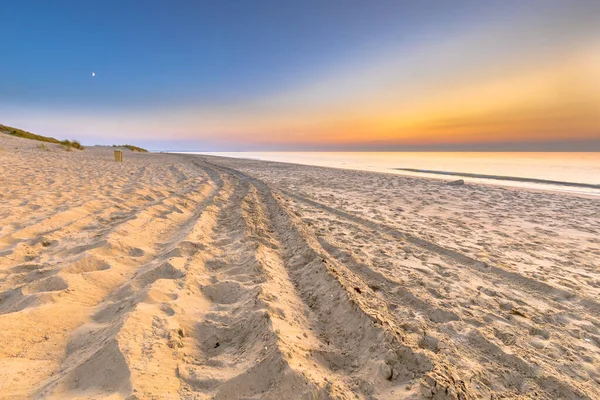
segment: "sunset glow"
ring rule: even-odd
[[[189,146],[207,150],[280,149],[335,149],[338,145],[369,149],[380,144],[396,146],[465,143],[546,142],[567,140],[600,142],[600,3],[593,1],[529,1],[525,2],[489,2],[486,6],[464,1],[454,12],[440,2],[434,17],[423,18],[421,5],[393,2],[368,10],[360,10],[367,6],[338,1],[332,9],[315,4],[296,15],[293,8],[269,2],[269,11],[235,2],[219,8],[198,5],[184,10],[156,4],[156,9],[142,14],[136,33],[118,25],[115,15],[101,12],[97,15],[80,3],[72,3],[72,13],[50,19],[28,34],[5,28],[4,45],[16,49],[47,47],[44,24],[61,25],[57,37],[64,39],[53,51],[80,48],[80,60],[60,62],[60,53],[53,58],[49,73],[33,82],[34,68],[4,62],[0,67],[4,95],[0,99],[1,121],[38,132],[73,137],[86,142],[109,142],[124,136],[156,148]],[[159,43],[150,43],[158,33],[149,30],[162,12],[173,22],[185,17],[184,12],[221,18],[186,32],[161,30]],[[227,31],[233,19],[226,11],[248,15],[243,23],[250,29],[261,23],[261,34],[246,38]],[[70,28],[93,20],[84,38],[70,36]],[[153,57],[142,59],[136,56],[135,45],[154,49]],[[307,42],[302,36],[309,25],[324,42]],[[297,16],[288,26],[273,20],[278,12]],[[28,53],[25,63],[42,63],[44,51]],[[25,10],[15,4],[13,12],[25,17]],[[90,47],[79,47],[85,38],[91,40]],[[98,76],[91,78],[88,71],[93,66]],[[226,73],[207,76],[222,67]],[[313,14],[323,13],[315,22]],[[274,42],[279,35],[285,43]],[[172,63],[174,71],[165,68]]]

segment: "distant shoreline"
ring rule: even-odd
[[[520,182],[546,184],[549,184],[565,186],[587,188],[596,189],[600,189],[600,184],[592,184],[560,181],[531,178],[517,177],[496,175],[492,175],[445,171],[430,170],[407,168],[392,168],[396,170],[419,173],[425,173],[452,176],[474,178],[488,179]]]

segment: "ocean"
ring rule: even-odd
[[[390,173],[450,180],[462,179],[466,182],[472,182],[594,195],[600,196],[600,153],[586,152],[575,153],[475,152],[188,152],[195,154],[273,161],[339,168]]]

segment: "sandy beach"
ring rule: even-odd
[[[0,399],[50,398],[55,399],[243,399],[247,398],[298,399],[600,399],[600,205],[597,197],[471,184],[455,187],[434,179],[260,161],[189,155],[125,153],[123,163],[114,162],[112,148],[89,148],[67,152],[59,146],[0,135]]]

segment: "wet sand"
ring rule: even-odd
[[[485,179],[507,181],[533,183],[555,185],[560,186],[577,187],[581,188],[600,189],[600,185],[596,184],[590,184],[574,182],[570,182],[549,180],[530,178],[515,177],[509,176],[490,175],[470,173],[462,172],[440,171],[425,170],[408,168],[395,168],[396,170],[420,173],[441,175],[448,176],[464,177]]]
[[[438,180],[386,174],[204,156],[124,153],[125,163],[114,163],[111,148],[67,152],[50,144],[47,150],[37,148],[38,142],[0,136],[0,398],[187,398],[191,399],[284,398],[446,399],[469,398],[599,398],[600,392],[600,209],[598,200],[574,195],[478,185],[450,186]]]

